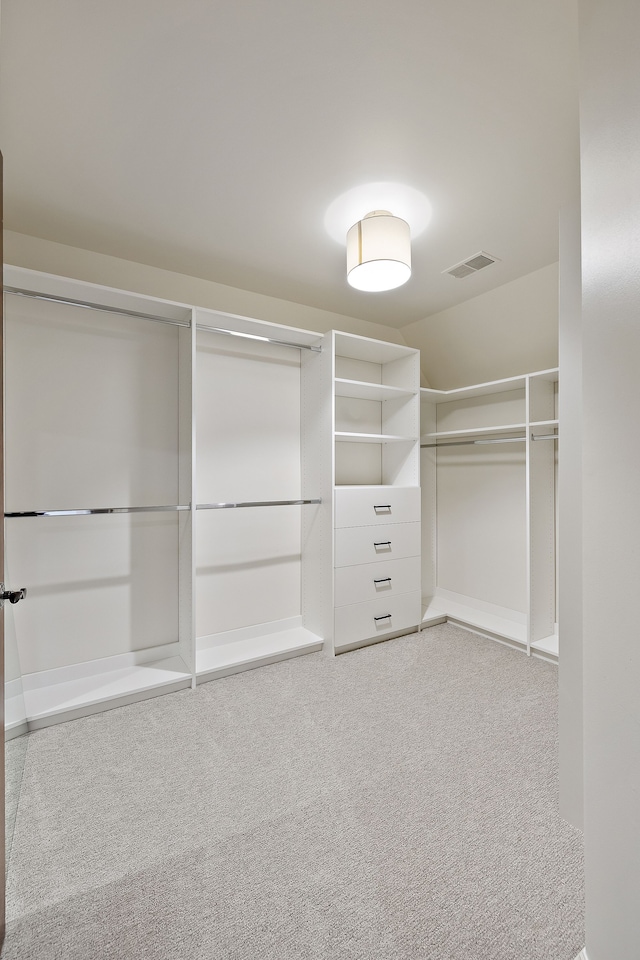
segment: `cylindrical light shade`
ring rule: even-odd
[[[352,226],[347,233],[347,278],[350,285],[360,291],[377,292],[394,289],[405,283],[411,275],[410,229],[408,223],[386,211],[374,211]]]

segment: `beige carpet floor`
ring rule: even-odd
[[[573,960],[583,944],[582,838],[557,813],[557,667],[449,625],[330,659],[314,654],[29,734],[8,877],[8,928],[3,960],[390,960]]]

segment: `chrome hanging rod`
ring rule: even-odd
[[[318,345],[303,344],[271,338],[269,337],[221,328],[213,327],[203,324],[196,324],[197,330],[238,337],[271,343],[271,344],[308,350],[319,353],[322,352],[322,347]]]
[[[50,302],[60,303],[92,310],[140,319],[149,320],[184,327],[190,327],[189,321],[172,319],[118,307],[112,307],[102,304],[54,295],[48,295],[18,288],[4,286],[4,292],[11,295]]]
[[[317,499],[284,500],[262,501],[234,502],[227,502],[204,504],[197,504],[196,509],[201,510],[228,509],[251,507],[296,505],[317,504],[321,504],[323,500]]]
[[[188,505],[163,505],[157,506],[117,507],[68,509],[41,511],[5,512],[5,518],[82,516],[89,515],[165,512],[188,511],[192,508]]]
[[[488,444],[518,442],[526,442],[526,436],[512,437],[450,441],[425,444],[420,444],[421,448],[433,448],[477,444]],[[531,441],[546,440],[558,440],[558,434],[540,435],[531,434]]]

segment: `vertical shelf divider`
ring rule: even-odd
[[[179,533],[179,565],[178,569],[179,583],[179,644],[180,654],[192,676],[192,688],[196,684],[195,615],[195,407],[195,358],[196,312],[192,309],[190,326],[179,329],[179,371],[178,378],[179,400],[178,404],[179,416],[178,432],[179,444],[178,471],[178,494],[180,503],[191,504],[192,510],[178,513]]]

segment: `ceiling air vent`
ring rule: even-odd
[[[449,268],[442,272],[459,279],[469,276],[473,274],[495,262],[499,262],[498,258],[489,255],[481,251],[472,257]]]

